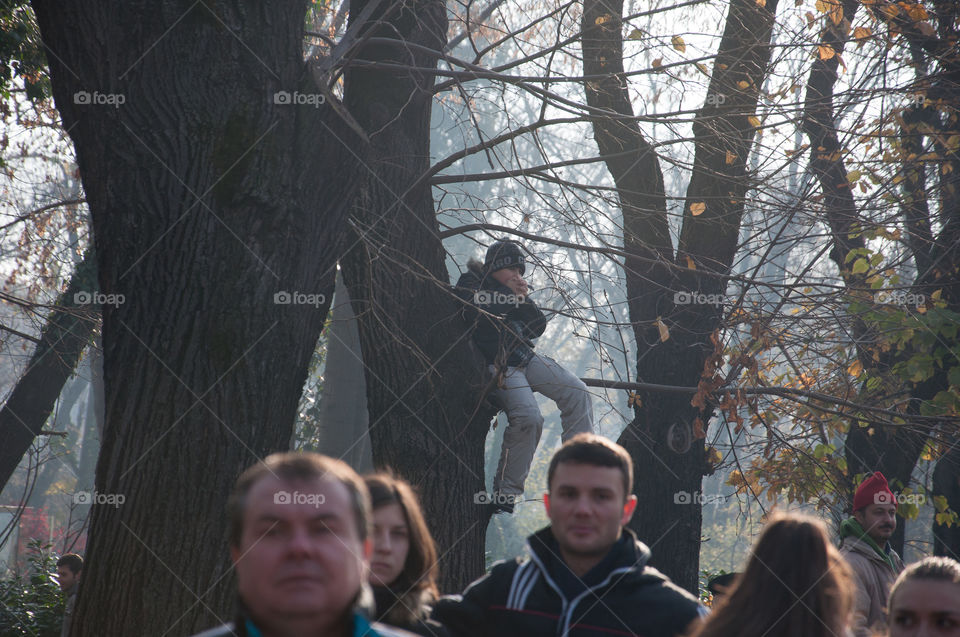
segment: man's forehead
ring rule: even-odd
[[[255,482],[250,489],[247,499],[247,512],[251,514],[251,509],[278,508],[282,510],[289,505],[311,506],[316,509],[330,512],[342,509],[344,514],[349,514],[350,495],[346,485],[336,479],[323,476],[304,479],[286,479],[278,476],[268,475]]]
[[[622,490],[623,477],[619,468],[606,466],[572,462],[560,462],[554,471],[552,488],[567,487],[595,489],[606,488],[616,490]]]
[[[878,514],[896,510],[896,504],[893,502],[880,502],[869,505],[865,509],[868,514],[869,513]]]

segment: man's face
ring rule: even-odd
[[[276,620],[311,619],[335,621],[349,609],[365,578],[370,545],[360,539],[349,490],[343,483],[332,479],[288,482],[269,475],[254,484],[247,495],[240,544],[231,548],[231,555],[236,569],[239,593],[255,619],[270,626]]]
[[[854,512],[854,516],[869,536],[882,548],[892,535],[896,527],[896,505],[876,503]]]
[[[579,559],[601,559],[619,538],[622,526],[628,522],[636,505],[636,496],[625,497],[622,472],[618,468],[568,462],[561,462],[556,467],[545,501],[553,535],[557,541],[564,559],[569,562],[571,557]]]
[[[75,574],[69,567],[61,565],[57,567],[58,581],[61,591],[66,592],[70,590],[79,579],[79,573]]]

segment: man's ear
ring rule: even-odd
[[[546,512],[549,518],[550,510],[549,493],[544,493],[543,496],[544,505]]]
[[[624,505],[622,518],[621,521],[621,526],[625,526],[629,521],[634,513],[637,505],[637,495],[630,495],[627,499]]]

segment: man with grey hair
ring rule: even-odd
[[[366,582],[371,545],[369,534],[371,512],[368,492],[362,479],[344,462],[314,453],[276,453],[246,470],[238,479],[228,502],[230,555],[237,573],[238,611],[234,621],[201,633],[195,637],[369,637],[405,635],[403,631],[368,622],[366,610],[371,596]]]

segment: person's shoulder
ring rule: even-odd
[[[637,587],[637,594],[652,600],[658,605],[664,605],[676,610],[685,609],[692,615],[700,613],[701,604],[698,598],[683,588],[677,585],[668,577],[652,566],[644,566],[631,580],[631,585]]]
[[[232,623],[227,623],[220,626],[215,627],[193,635],[193,637],[235,637],[234,624]]]
[[[482,264],[474,259],[468,261],[467,269],[459,276],[456,286],[459,287],[475,287],[479,285],[483,278]]]

